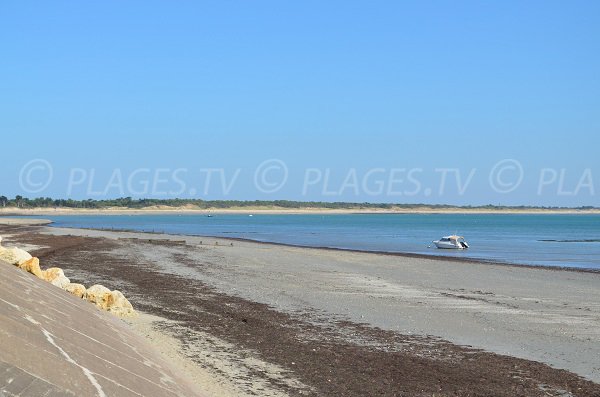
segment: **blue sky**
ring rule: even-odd
[[[22,2],[0,3],[0,130],[3,164],[0,174],[0,194],[84,198],[130,196],[251,199],[277,199],[474,204],[600,205],[600,24],[600,3],[547,1],[459,2],[454,1],[398,2],[313,1],[197,2]],[[256,187],[257,166],[270,159],[281,160],[289,172],[284,184],[272,193]],[[502,176],[491,175],[495,165],[510,158],[521,166],[523,179],[511,192],[509,184],[519,180],[518,169],[510,168]],[[441,187],[442,169],[454,169],[464,183],[474,168],[475,172],[462,194],[452,180]],[[53,168],[50,183],[38,192],[36,187],[44,185],[44,170],[22,171],[31,160],[42,160]],[[222,169],[231,190],[206,182],[204,170]],[[165,189],[130,189],[125,181],[130,177],[143,186],[146,177]],[[285,172],[275,169],[262,180],[276,185]],[[494,177],[509,186],[498,191]],[[407,173],[414,169],[412,182],[407,182]],[[186,169],[173,178],[176,169]]]

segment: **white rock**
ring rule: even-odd
[[[85,296],[86,290],[85,286],[81,284],[75,283],[69,283],[64,289],[68,292],[80,298],[82,298]]]
[[[111,291],[107,288],[101,285],[93,285],[87,289],[84,298],[88,301],[95,304],[100,308],[104,310],[108,310],[108,301]]]
[[[0,260],[4,261],[12,265],[19,265],[33,258],[29,253],[21,249],[15,247],[9,248],[0,247]]]
[[[61,276],[51,281],[51,284],[56,286],[62,289],[66,289],[66,288],[70,283],[70,279],[64,276]]]
[[[131,304],[120,291],[116,290],[112,291],[108,297],[107,304],[107,310],[112,313],[116,315],[124,317],[129,316],[135,315],[135,312]]]
[[[44,271],[44,279],[54,285],[60,288],[64,289],[70,284],[70,280],[65,276],[63,270],[55,267],[56,268],[50,268]]]

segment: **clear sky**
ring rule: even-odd
[[[251,199],[269,199],[476,204],[600,205],[600,2],[596,1],[294,1],[175,1],[136,1],[68,2],[0,2],[0,194],[84,198],[128,196]],[[43,168],[25,169],[29,162],[51,166],[51,178],[46,186]],[[222,169],[207,181],[208,169]]]

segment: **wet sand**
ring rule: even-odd
[[[18,242],[41,247],[35,252],[46,265],[60,265],[73,281],[98,282],[127,292],[136,308],[151,315],[131,324],[134,329],[160,344],[164,354],[181,363],[198,383],[212,381],[214,395],[524,395],[600,395],[600,355],[600,274],[354,252],[312,249],[206,238],[51,228],[4,227],[1,233]]]

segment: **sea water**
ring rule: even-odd
[[[290,214],[278,215],[257,213],[252,216],[239,214],[189,215],[180,214],[164,215],[75,215],[46,217],[55,222],[54,226],[63,227],[146,231],[188,235],[229,237],[306,246],[389,252],[399,252],[479,259],[519,264],[600,269],[600,215],[590,214],[358,214],[330,215],[312,214],[294,215]],[[437,250],[431,241],[450,234],[464,235],[470,246],[469,250]]]

